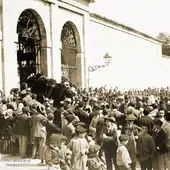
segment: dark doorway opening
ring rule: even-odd
[[[24,83],[25,83],[27,78],[30,74],[40,72],[40,58],[41,40],[40,31],[38,23],[35,17],[31,11],[32,10],[26,10],[22,12],[19,18],[17,26],[18,42],[17,58],[18,66],[18,73],[20,86]]]

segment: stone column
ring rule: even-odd
[[[89,13],[85,13],[87,14],[84,14],[84,23],[83,21],[84,29],[84,36],[83,34],[84,38],[84,55],[82,52],[82,87],[83,87],[87,88],[88,86],[88,81],[89,83],[88,78],[89,80],[88,73],[87,63],[88,61],[87,62],[88,54],[88,42],[90,41],[89,36]]]
[[[51,30],[52,36],[51,34],[52,42],[52,48],[51,55],[52,53],[51,60],[51,66],[52,78],[53,78],[58,82],[62,81],[61,80],[61,44],[60,37],[61,33],[59,28],[60,18],[61,16],[59,14],[59,8],[57,4],[51,4]]]

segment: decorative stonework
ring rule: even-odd
[[[70,24],[68,22],[64,24],[61,36],[61,39],[63,46],[66,46],[75,48],[76,46],[76,41],[74,31]]]
[[[17,28],[17,33],[22,37],[31,38],[35,39],[40,40],[40,33],[39,29],[38,24],[34,16],[31,11],[27,10],[26,10],[24,11],[23,11],[19,18]]]

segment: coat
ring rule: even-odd
[[[45,116],[44,116],[39,113],[37,114],[35,114],[31,117],[30,122],[30,126],[32,130],[32,136],[35,137],[42,137],[42,131],[43,133],[46,132],[46,129],[42,122],[45,121],[46,121],[46,120]]]
[[[23,114],[19,115],[14,118],[15,126],[15,132],[13,132],[17,135],[26,136],[28,136],[29,132],[29,118],[27,114]]]
[[[157,150],[157,151],[159,154],[163,154],[167,152],[166,143],[166,134],[164,130],[162,129],[158,130],[155,130],[153,133],[153,139],[154,139]]]
[[[153,157],[153,156],[156,152],[156,148],[155,143],[152,137],[153,136],[151,136],[148,134],[144,134],[140,136],[139,137],[137,143],[137,150],[138,158],[140,162],[146,161],[148,159]]]
[[[166,146],[169,152],[170,152],[170,123],[168,122],[167,122],[163,124],[162,129],[165,131],[166,135]]]
[[[54,147],[50,145],[47,149],[45,155],[45,159],[47,164],[56,164],[56,165],[60,163],[60,159],[61,157],[60,153],[59,148],[54,148]]]
[[[105,163],[101,164],[101,160],[97,157],[92,157],[94,158],[89,158],[87,162],[87,164],[88,170],[106,170],[106,165],[103,164]]]
[[[135,141],[133,137],[134,136],[130,136],[127,144],[126,147],[129,153],[130,157],[132,161],[132,163],[136,163],[136,150]]]
[[[117,131],[113,126],[113,130],[112,128],[109,132],[108,129],[105,127],[104,126],[103,133],[101,136],[101,140],[103,144],[102,149],[103,147],[104,151],[109,153],[114,156],[116,155],[116,151],[118,146],[117,134],[118,136]],[[102,135],[105,134],[106,136],[104,139]]]
[[[90,123],[90,119],[89,116],[87,112],[80,108],[79,108],[75,110],[74,113],[77,117],[78,115],[78,117],[82,123],[83,121],[88,127]]]

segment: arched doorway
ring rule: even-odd
[[[67,78],[74,84],[80,86],[81,86],[81,76],[78,75],[81,75],[81,62],[80,58],[78,61],[78,55],[81,51],[80,44],[80,40],[78,31],[75,25],[71,22],[66,22],[63,27],[62,29],[61,38],[62,46],[61,55],[62,75]]]
[[[42,40],[46,38],[45,29],[42,21],[39,15],[34,11],[30,9],[27,9],[22,12],[18,20],[17,26],[18,42],[17,58],[18,68],[18,74],[20,87],[23,83],[25,83],[28,76],[33,73],[44,72],[44,71],[41,65],[42,58],[46,59],[46,55],[47,54],[43,53],[45,55],[43,58],[41,55]],[[38,27],[41,26],[42,28]],[[43,30],[43,35],[42,33]]]

